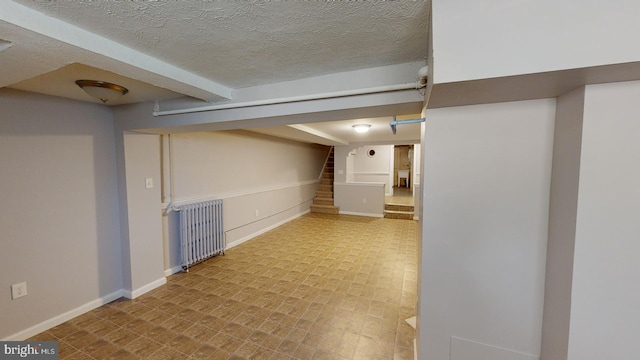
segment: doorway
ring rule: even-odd
[[[400,192],[406,192],[407,190],[411,193],[413,178],[412,166],[414,145],[394,145],[394,178],[393,183],[395,195],[397,189]]]
[[[414,145],[394,145],[393,178],[393,183],[392,196],[385,196],[385,217],[403,219],[414,219],[415,213],[413,190],[414,186],[414,179],[415,175],[413,170],[414,152]]]

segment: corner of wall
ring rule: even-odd
[[[131,291],[126,289],[122,290],[122,296],[130,299],[134,299],[165,284],[167,283],[166,276],[158,279]]]

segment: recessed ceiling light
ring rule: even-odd
[[[367,124],[355,124],[357,125],[352,125],[352,126],[356,132],[360,133],[364,133],[370,130],[371,125]]]

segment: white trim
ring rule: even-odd
[[[274,229],[284,224],[304,215],[310,212],[310,210],[306,210],[293,216],[273,224],[256,232],[234,241],[226,245],[225,250],[234,247],[243,243],[255,237]]]
[[[167,277],[182,271],[182,266],[178,265],[180,266],[176,266],[169,269],[164,270],[164,274],[166,278]]]
[[[353,172],[354,175],[374,175],[387,176],[391,174],[390,172]]]
[[[220,199],[227,199],[269,192],[305,186],[312,185],[321,183],[319,179],[312,180],[288,184],[280,186],[264,188],[260,188],[247,191],[239,192],[206,195],[182,199],[173,201],[172,206],[179,206],[204,201]],[[162,203],[162,210],[166,209],[169,203]]]
[[[334,182],[334,186],[338,185],[339,186],[364,186],[377,187],[384,186],[387,184],[384,182]]]
[[[120,289],[103,297],[89,302],[78,307],[39,323],[26,329],[2,339],[2,341],[22,341],[33,336],[50,329],[67,321],[99,307],[122,297],[124,291]]]
[[[127,290],[123,290],[123,296],[129,299],[134,299],[148,292],[165,284],[167,281],[165,277],[156,280],[132,291]]]
[[[355,212],[347,211],[339,211],[339,214],[342,215],[348,215],[363,216],[368,217],[383,218],[384,216],[384,214],[366,213]]]
[[[540,360],[540,356],[500,347],[462,338],[451,336],[450,341],[450,360],[470,360],[482,358],[482,359],[509,360]]]
[[[416,329],[417,325],[417,318],[418,317],[414,316],[406,319],[405,320],[409,325],[413,327],[414,331]],[[414,356],[414,360],[418,360],[417,351],[417,342],[415,337],[414,336],[413,342]]]

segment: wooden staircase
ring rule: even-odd
[[[333,214],[339,214],[339,207],[334,206],[333,188],[334,176],[334,148],[332,147],[326,161],[321,177],[321,181],[318,187],[310,209],[311,212]]]

